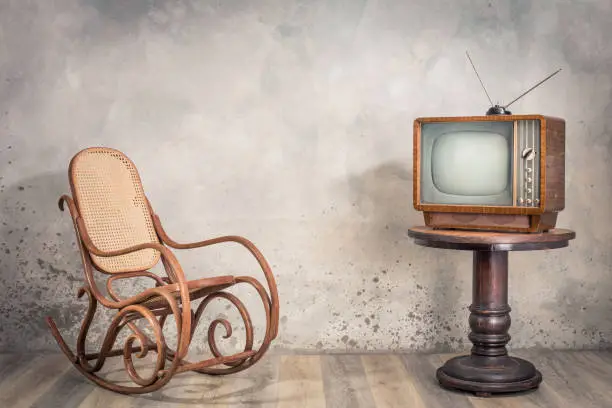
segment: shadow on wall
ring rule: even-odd
[[[57,205],[59,197],[70,192],[67,172],[41,175],[37,177],[23,180],[17,184],[0,189],[0,295],[0,350],[49,350],[60,351],[45,321],[46,316],[52,316],[69,346],[75,344],[87,307],[87,296],[77,298],[78,289],[86,284],[82,263],[73,225],[68,209],[61,213]],[[97,351],[115,311],[99,306],[90,328],[86,347]],[[127,296],[140,292],[151,285],[149,281],[144,279],[122,282],[114,286],[120,295]],[[94,277],[103,293],[106,275],[94,271]],[[122,330],[115,343],[121,345],[128,331]],[[224,315],[238,313],[225,304]],[[167,333],[174,333],[172,325],[168,324]],[[169,345],[174,347],[173,336],[169,336]],[[240,334],[242,326],[238,325],[233,328]]]
[[[348,182],[356,210],[371,223],[384,227],[388,232],[391,228],[400,227],[404,235],[407,227],[420,222],[420,214],[413,209],[413,196],[412,192],[413,180],[412,168],[408,163],[396,162],[388,162],[367,170],[362,174],[350,176]]]
[[[446,351],[463,347],[465,327],[461,324],[465,319],[457,318],[457,313],[464,313],[465,304],[460,304],[461,291],[457,279],[457,266],[453,255],[415,245],[407,235],[407,231],[411,226],[423,224],[422,214],[413,208],[413,175],[410,163],[386,162],[348,179],[349,192],[358,221],[345,219],[347,229],[339,239],[344,240],[345,256],[372,267],[363,271],[361,296],[351,302],[358,310],[370,308],[372,304],[386,304],[379,298],[389,296],[394,304],[398,298],[409,300],[402,302],[402,310],[380,310],[381,315],[386,313],[400,320],[394,328],[381,328],[379,336],[390,336],[393,340],[393,348]],[[382,286],[390,282],[392,287]],[[357,270],[361,269],[361,265],[356,265]]]
[[[26,344],[29,349],[47,348],[55,344],[43,318],[51,314],[61,327],[77,327],[84,314],[86,301],[76,299],[77,290],[83,283],[82,269],[72,225],[69,216],[60,212],[57,205],[58,198],[69,191],[67,174],[52,173],[21,181],[17,184],[5,187],[0,190],[0,287],[0,349],[23,348]]]
[[[410,337],[409,348],[428,349],[443,352],[459,349],[466,343],[468,298],[461,300],[461,287],[468,289],[471,277],[469,264],[458,270],[457,263],[459,259],[468,261],[472,254],[459,251],[446,251],[419,247],[406,237],[406,231],[410,226],[423,224],[422,215],[412,208],[412,173],[408,164],[389,162],[373,168],[348,180],[355,210],[362,222],[350,222],[352,231],[343,235],[356,238],[346,240],[347,256],[364,259],[367,265],[378,263],[400,287],[417,287],[417,291],[408,293],[410,299],[403,303],[405,310],[392,310],[399,316],[406,313],[414,322],[401,322],[407,327],[415,327],[415,333],[405,332],[401,335]],[[609,317],[612,310],[612,278],[597,283],[570,278],[561,284],[554,302],[542,306],[554,311],[557,316],[553,324],[569,331],[563,343],[567,348],[575,348],[586,342],[603,348],[610,347],[609,333],[612,333],[612,321]],[[597,258],[601,264],[608,265],[611,259],[606,249],[593,249],[592,258]],[[364,292],[372,291],[370,279],[380,274],[378,270],[365,271],[371,277],[363,282],[371,286],[364,288]],[[375,297],[360,299],[359,306],[363,308],[376,301]],[[539,333],[547,337],[547,329],[543,326]],[[593,261],[587,257],[586,262]]]

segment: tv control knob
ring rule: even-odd
[[[531,199],[527,199],[526,202],[526,204],[530,205],[532,202],[532,200]]]
[[[522,204],[524,203],[524,198],[520,197],[519,199],[519,203]]]
[[[539,199],[534,199],[534,204],[538,205],[539,203]]]
[[[530,194],[532,193],[532,189],[531,188],[527,188],[526,191],[529,195]]]
[[[528,173],[532,173],[532,169],[528,167],[526,169],[525,167],[525,171]]]
[[[526,160],[530,161],[534,159],[536,153],[534,148],[530,147],[527,148],[522,151],[521,156],[521,157]]]
[[[530,177],[526,177],[526,182],[528,183],[530,183],[534,180]]]

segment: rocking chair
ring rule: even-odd
[[[61,197],[58,204],[62,211],[67,203],[75,229],[85,274],[85,285],[78,290],[78,298],[87,293],[89,303],[76,344],[76,355],[67,345],[51,316],[46,320],[59,346],[76,368],[87,378],[102,387],[119,393],[132,394],[148,393],[160,389],[176,374],[188,371],[214,375],[232,374],[247,369],[261,359],[278,333],[279,305],[276,283],[268,263],[253,243],[239,236],[226,236],[188,244],[180,244],[168,237],[144,193],[138,173],[132,161],[119,151],[107,148],[88,148],[78,153],[70,162],[69,177],[73,198],[67,195]],[[171,249],[193,249],[226,242],[238,243],[243,246],[255,257],[265,276],[269,293],[258,280],[248,276],[223,276],[188,280]],[[225,338],[230,338],[233,326],[225,319],[214,319],[208,328],[207,337],[212,357],[198,362],[187,361],[186,357],[197,325],[207,305],[217,298],[225,299],[235,306],[243,321],[246,333],[244,351],[231,355],[222,355],[215,341],[215,330],[220,324],[225,330]],[[248,311],[238,297],[223,290],[239,283],[251,285],[262,299],[266,320],[265,334],[259,348],[254,348],[253,326]],[[85,341],[98,304],[115,311],[98,353],[85,353]],[[108,357],[122,355],[127,373],[135,385],[113,383],[97,375]],[[113,282],[138,277],[150,278],[156,286],[128,298],[120,298],[113,288]],[[149,376],[141,376],[134,366],[132,355],[142,359],[152,350],[157,354],[154,369]],[[176,351],[166,344],[163,331],[165,321],[170,314],[175,317],[177,334]],[[94,270],[109,275],[106,284],[107,297],[100,291],[94,279]],[[127,326],[131,332],[122,348],[113,348],[119,332]],[[155,336],[153,340],[135,323],[143,318]],[[162,277],[150,271],[160,260],[167,276]],[[197,308],[191,302],[202,299]]]

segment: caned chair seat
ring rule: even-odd
[[[225,289],[235,284],[234,276],[218,276],[220,277],[206,278],[188,281],[186,282],[189,292],[189,297],[191,301],[201,298],[211,293]],[[150,297],[148,296],[147,291],[140,293],[146,297],[138,300],[137,304],[141,304],[151,309],[156,309],[168,307],[168,303],[165,298],[155,293],[150,293]],[[180,300],[180,292],[177,284],[171,284],[161,288],[168,291],[169,291],[176,300]]]

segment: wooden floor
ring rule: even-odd
[[[0,408],[36,407],[51,408],[91,407],[108,408],[131,407],[176,407],[187,406],[296,408],[305,407],[361,408],[370,407],[440,407],[445,408],[528,407],[612,407],[612,351],[535,352],[531,350],[512,354],[531,360],[543,372],[544,382],[538,390],[518,396],[478,398],[473,395],[443,390],[438,386],[434,377],[435,369],[451,355],[404,355],[382,354],[358,355],[270,355],[248,372],[228,377],[211,377],[189,373],[177,376],[161,391],[140,396],[124,396],[101,389],[91,384],[69,365],[64,356],[59,354],[40,354],[32,356],[0,354]],[[107,378],[121,379],[122,373],[121,358],[113,358],[114,364],[107,372]]]

